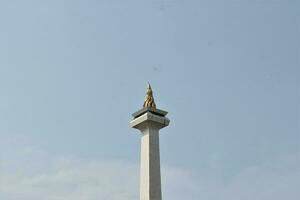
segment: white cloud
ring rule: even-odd
[[[61,159],[58,161],[54,161],[53,165],[43,171],[32,175],[25,174],[11,173],[3,174],[1,178],[0,189],[1,192],[0,199],[15,200],[35,200],[56,200],[60,199],[67,200],[104,199],[110,199],[114,200],[125,199],[136,199],[137,190],[136,190],[138,178],[137,169],[138,169],[136,165],[126,162],[117,161],[105,162],[80,160],[82,161],[71,161],[73,159],[65,158],[66,165]]]
[[[125,161],[105,161],[77,158],[79,157],[64,157],[56,158],[48,154],[28,140],[23,138],[14,138],[9,140],[1,140],[6,142],[1,144],[0,175],[0,199],[7,200],[109,200],[129,200],[138,199],[139,191],[138,181],[139,169],[138,164]],[[225,183],[214,176],[197,171],[173,167],[164,167],[162,171],[163,193],[164,199],[181,200],[185,199],[190,200],[197,200],[201,199],[212,200],[265,200],[267,199],[278,200],[286,199],[293,200],[299,199],[299,192],[296,191],[299,187],[299,158],[296,156],[284,156],[279,159],[270,161],[258,166],[253,166],[243,170]]]
[[[172,169],[165,169],[169,171],[165,175],[165,183],[168,187],[164,188],[166,193],[166,199],[175,199],[177,200],[182,199],[197,200],[201,199],[212,200],[280,200],[286,199],[293,200],[299,199],[300,195],[300,170],[299,155],[292,155],[288,156],[283,156],[274,160],[266,162],[260,165],[249,167],[235,174],[235,176],[226,181],[222,180],[222,177],[217,177],[213,175],[203,173],[199,171],[179,171],[175,168],[175,172],[172,176]]]

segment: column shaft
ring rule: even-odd
[[[141,144],[141,157],[140,180],[140,200],[162,200],[161,189],[161,185],[160,164],[159,141],[159,128],[153,123],[149,123],[145,128],[140,131],[142,131]]]

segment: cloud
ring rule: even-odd
[[[139,188],[138,184],[139,176],[139,167],[138,163],[117,160],[109,161],[86,159],[78,157],[63,156],[59,157],[53,157],[29,140],[21,137],[7,139],[1,140],[0,179],[0,199],[7,200],[110,200],[128,200],[139,199]],[[200,170],[194,170],[170,166],[164,166],[162,170],[163,199],[181,200],[185,199],[190,200],[197,200],[201,199],[212,200],[265,200],[267,199],[278,200],[286,199],[293,200],[299,199],[299,159],[298,155],[286,155],[274,160],[271,160],[256,166],[250,166],[237,173],[231,178],[225,182],[216,176],[213,176]],[[213,166],[211,170],[216,169]]]
[[[18,173],[6,173],[1,176],[0,191],[0,199],[13,200],[35,200],[58,200],[60,199],[67,200],[71,199],[76,200],[83,200],[87,199],[91,200],[98,199],[110,199],[114,200],[125,199],[137,199],[138,167],[131,163],[123,161],[110,161],[100,162],[102,161],[80,160],[76,159],[75,161],[71,158],[58,159],[60,160],[53,161],[52,165],[43,171],[39,170],[39,173],[32,174]]]
[[[268,199],[277,200],[288,199],[293,200],[299,199],[300,174],[299,173],[299,157],[297,155],[284,157],[279,158],[274,161],[269,161],[257,166],[253,166],[245,169],[241,172],[235,176],[225,188],[224,195],[228,199],[237,200],[241,199],[246,200],[259,200]]]

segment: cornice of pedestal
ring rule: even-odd
[[[165,116],[166,116],[168,112],[163,110],[151,107],[145,107],[141,109],[132,114],[133,117],[136,118],[142,115],[147,112],[153,113],[153,114],[164,117]]]
[[[133,119],[130,123],[131,127],[133,128],[140,129],[144,127],[146,126],[144,125],[149,125],[153,124],[159,129],[163,128],[169,125],[170,120],[166,117],[156,114],[153,113],[149,111],[146,111],[145,113]],[[166,111],[165,115],[167,113]]]

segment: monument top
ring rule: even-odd
[[[147,89],[145,98],[143,106],[143,108],[139,110],[132,114],[133,118],[133,119],[130,123],[132,128],[136,128],[139,129],[145,125],[147,124],[144,122],[154,122],[156,127],[160,129],[169,125],[169,120],[166,116],[168,112],[163,110],[157,109],[155,104],[151,87],[149,83],[147,85]]]
[[[147,85],[145,100],[144,98],[143,108],[132,114],[133,117],[136,118],[148,112],[155,114],[162,117],[166,116],[168,112],[156,108],[156,103],[155,105],[152,89],[149,83],[149,81]]]

